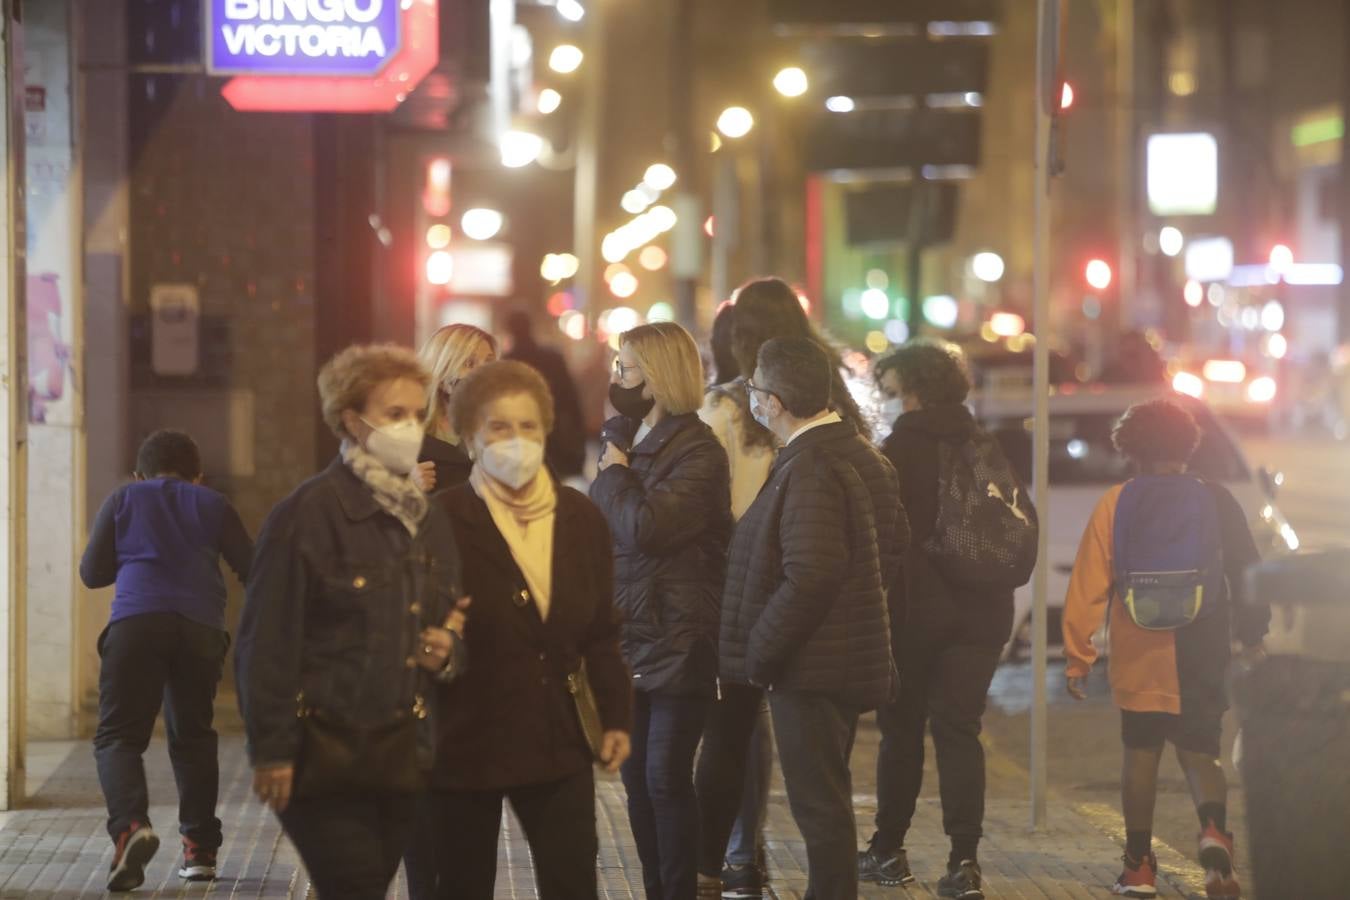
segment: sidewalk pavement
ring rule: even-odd
[[[991,790],[981,859],[990,900],[1083,900],[1106,897],[1119,868],[1122,838],[1116,813],[1108,808],[1072,808],[1053,803],[1050,828],[1032,834],[1028,801],[1014,797],[1006,782],[1020,780],[996,754],[991,760]],[[220,880],[210,885],[187,885],[177,879],[176,794],[164,744],[157,739],[145,759],[152,800],[151,817],[164,843],[147,872],[147,884],[133,896],[201,898],[300,898],[313,895],[297,857],[274,818],[249,796],[250,776],[240,736],[231,733],[221,739],[221,816],[226,828],[219,862]],[[50,776],[34,789],[24,810],[0,815],[0,898],[23,897],[70,898],[101,895],[111,853],[91,749],[87,742],[52,748],[65,754]],[[601,776],[597,788],[602,898],[642,898],[640,868],[627,822],[624,791],[617,778]],[[862,898],[933,898],[947,853],[932,768],[909,840],[909,851],[919,882],[907,889],[863,886]],[[772,795],[768,841],[773,897],[801,898],[805,890],[805,853],[779,780]],[[498,898],[536,898],[526,843],[517,825],[508,821],[499,850]],[[868,719],[861,728],[854,760],[859,845],[869,837],[875,808],[874,769],[877,735]],[[1164,846],[1158,852],[1166,878],[1159,883],[1160,898],[1203,896],[1197,867]],[[390,896],[407,896],[401,877]]]

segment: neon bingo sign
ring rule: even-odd
[[[236,110],[312,112],[388,112],[397,107],[438,62],[438,0],[206,0],[206,41],[208,70],[214,74],[233,76],[221,93]]]

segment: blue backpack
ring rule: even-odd
[[[1115,513],[1113,537],[1113,567],[1114,591],[1137,626],[1150,630],[1174,630],[1190,624],[1200,617],[1207,601],[1216,601],[1223,588],[1224,571],[1217,502],[1210,488],[1200,479],[1187,475],[1139,476],[1124,485]]]

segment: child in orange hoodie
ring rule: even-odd
[[[1226,779],[1219,760],[1222,717],[1228,706],[1225,683],[1234,636],[1249,654],[1259,654],[1270,616],[1235,602],[1243,571],[1260,557],[1240,507],[1229,491],[1217,484],[1202,483],[1214,500],[1223,573],[1216,590],[1204,596],[1203,613],[1188,624],[1168,630],[1150,630],[1137,625],[1122,599],[1113,555],[1119,502],[1129,485],[1114,486],[1100,501],[1083,536],[1066,599],[1063,628],[1068,692],[1078,700],[1086,698],[1085,682],[1099,654],[1091,638],[1109,620],[1109,676],[1115,701],[1122,711],[1122,736],[1125,752],[1122,780],[1122,802],[1127,832],[1125,867],[1113,890],[1118,895],[1139,898],[1156,897],[1156,860],[1150,848],[1158,769],[1165,743],[1171,741],[1187,778],[1200,820],[1200,860],[1206,871],[1207,897],[1228,900],[1241,895],[1233,869],[1233,839],[1226,829]],[[1175,478],[1178,492],[1196,487],[1197,479],[1186,474],[1188,462],[1202,435],[1192,415],[1176,402],[1161,400],[1133,405],[1117,423],[1112,435],[1115,448],[1129,459],[1143,478]]]

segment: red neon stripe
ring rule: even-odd
[[[376,78],[286,76],[282,77],[244,76],[231,79],[222,89],[222,95],[233,108],[240,111],[311,112],[388,112],[394,110],[436,66],[439,57],[438,8],[436,0],[404,0],[406,5],[402,12],[403,46]]]

